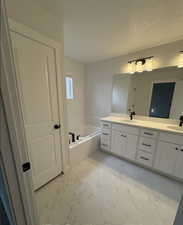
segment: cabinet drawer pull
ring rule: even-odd
[[[180,149],[177,147],[175,147],[175,150],[178,151]]]
[[[110,125],[106,124],[103,124],[104,127],[108,127]]]
[[[126,138],[128,136],[121,134],[122,137]]]
[[[154,133],[144,132],[145,135],[149,135],[152,136],[153,134]]]
[[[183,152],[183,149],[179,150]]]
[[[147,147],[151,147],[151,145],[150,144],[142,143],[142,145]]]
[[[149,159],[145,157],[141,156],[139,157],[142,159],[148,161]]]
[[[107,133],[103,133],[101,134],[107,136],[109,134]]]

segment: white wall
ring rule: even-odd
[[[99,120],[101,117],[109,115],[111,111],[111,96],[113,77],[114,74],[127,73],[127,61],[138,58],[145,57],[153,55],[155,57],[155,61],[154,68],[161,68],[169,66],[173,66],[177,65],[179,55],[179,51],[183,49],[183,40],[172,43],[149,49],[144,50],[139,52],[115,58],[108,60],[90,64],[86,64],[86,119],[88,123],[95,125],[99,125]]]
[[[68,75],[72,77],[73,78],[74,92],[74,99],[72,100],[68,99],[67,102],[68,123],[69,131],[74,132],[78,134],[83,134],[85,129],[85,80],[85,70],[84,65],[74,60],[67,57],[66,56],[64,62],[65,76]]]

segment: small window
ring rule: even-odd
[[[73,86],[73,81],[72,77],[68,76],[67,75],[65,79],[66,81],[66,98],[69,99],[74,99]]]

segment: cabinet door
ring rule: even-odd
[[[175,176],[179,178],[183,179],[183,147],[182,145],[178,153],[176,154],[178,155],[175,168],[174,173]]]
[[[126,144],[126,135],[121,134],[120,132],[116,131],[113,130],[112,133],[111,151],[112,152],[120,156],[123,156],[124,150],[125,152]]]
[[[159,142],[157,150],[155,163],[154,168],[159,170],[163,172],[168,174],[173,175],[174,173],[177,157],[177,156],[180,146],[174,144],[162,142]]]
[[[126,143],[127,141],[126,146],[126,148],[124,152],[124,157],[129,158],[127,159],[135,160],[136,155],[136,151],[137,147],[138,136],[134,135],[127,134]]]

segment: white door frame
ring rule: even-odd
[[[22,164],[28,161],[28,158],[26,152],[27,146],[25,140],[25,135],[23,123],[22,114],[20,110],[20,104],[16,84],[15,73],[15,69],[13,61],[12,50],[7,16],[5,4],[4,0],[1,0],[1,53],[1,68],[0,81],[1,105],[1,119],[4,118],[1,122],[1,151],[1,156],[3,173],[6,177],[7,186],[8,186],[9,197],[11,197],[11,205],[13,209],[14,218],[17,225],[39,225],[36,207],[34,200],[34,195],[33,195],[31,178],[29,170],[25,174],[22,169]]]
[[[9,19],[10,32],[14,32],[24,36],[28,38],[39,42],[53,49],[56,61],[56,70],[57,92],[58,100],[59,118],[61,126],[60,133],[61,152],[62,160],[62,166],[63,166],[62,170],[64,173],[67,171],[69,164],[68,166],[69,160],[68,162],[69,155],[68,157],[69,151],[68,152],[69,146],[68,131],[67,122],[67,114],[66,101],[66,97],[64,73],[64,69],[60,66],[63,59],[62,56],[63,46],[59,43],[46,37],[41,34],[22,24],[16,22],[11,19]]]
[[[1,122],[0,127],[1,140],[0,147],[0,168],[2,172],[5,187],[9,202],[13,224],[22,224],[20,225],[28,224],[26,219],[24,206],[22,201],[21,200],[22,197],[19,188],[19,183],[17,179],[16,168],[15,161],[14,161],[12,152],[11,143],[7,121],[5,113],[3,100],[0,92],[0,118]]]

